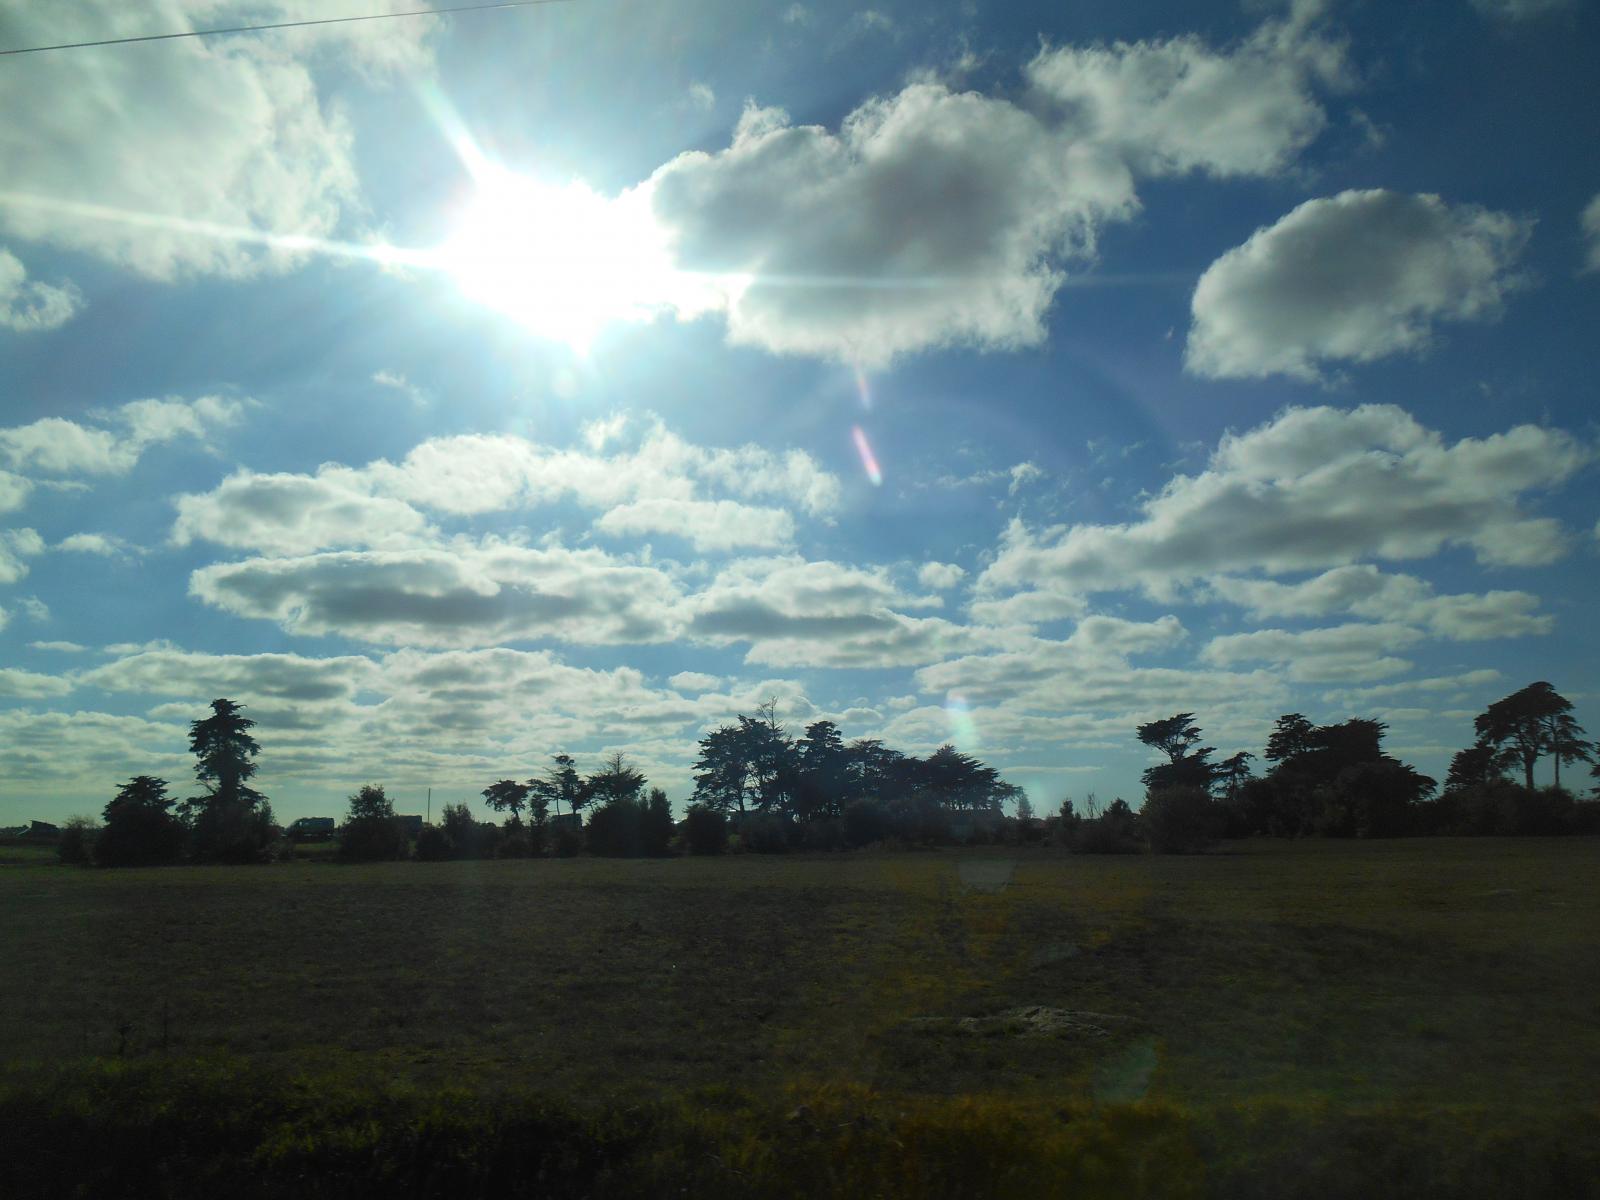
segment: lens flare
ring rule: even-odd
[[[977,727],[967,703],[961,694],[952,692],[947,695],[945,707],[947,720],[950,728],[951,740],[958,750],[964,753],[973,753],[981,749]]]
[[[874,486],[881,486],[883,477],[879,464],[864,430],[859,425],[852,427],[852,437],[868,478]]]
[[[873,404],[873,398],[868,379],[860,366],[855,366],[854,371],[855,383],[863,410],[871,411]]]

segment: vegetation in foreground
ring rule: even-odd
[[[565,860],[67,872],[41,866],[0,872],[0,903],[12,918],[0,983],[10,1020],[0,1029],[7,1170],[61,1171],[93,1192],[115,1191],[92,1157],[59,1149],[94,1144],[131,1171],[164,1172],[172,1191],[284,1194],[313,1175],[347,1191],[494,1194],[510,1177],[572,1194],[939,1194],[1051,1194],[1080,1179],[1083,1194],[1338,1195],[1581,1194],[1596,1178],[1600,880],[1589,839],[1234,842],[1207,856],[1079,856],[1043,848],[652,861]]]

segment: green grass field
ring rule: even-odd
[[[702,1114],[729,1096],[754,1113],[859,1106],[980,1118],[983,1104],[1023,1124],[1091,1113],[1179,1113],[1195,1160],[1237,1183],[1296,1148],[1318,1122],[1424,1123],[1423,1142],[1468,1146],[1581,1124],[1592,1164],[1600,1106],[1600,844],[1577,839],[1247,843],[1201,857],[1075,857],[1038,849],[647,861],[567,860],[92,871],[30,865],[0,868],[6,951],[0,962],[0,1047],[15,1087],[39,1065],[68,1070],[170,1071],[186,1061],[226,1062],[262,1077],[339,1080],[426,1096],[444,1086],[482,1097],[514,1092],[609,1109],[674,1101]]]

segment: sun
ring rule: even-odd
[[[651,214],[647,194],[637,189],[609,199],[577,180],[558,185],[497,167],[479,174],[474,193],[456,221],[454,233],[434,252],[435,265],[454,278],[463,295],[509,316],[534,333],[582,350],[612,321],[648,319],[671,303],[675,277],[665,240]]]

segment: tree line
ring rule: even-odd
[[[1192,711],[1137,726],[1137,740],[1166,757],[1143,772],[1144,800],[1138,811],[1121,798],[1102,808],[1091,793],[1081,813],[1071,799],[1040,821],[1025,793],[978,759],[946,744],[924,758],[901,753],[872,738],[846,742],[834,721],[815,721],[794,738],[777,719],[775,700],[701,737],[685,819],[675,822],[668,796],[618,751],[585,776],[564,752],[532,779],[496,779],[480,793],[501,824],[476,820],[466,803],[446,804],[439,823],[424,825],[413,841],[381,785],[359,788],[337,833],[337,857],[352,861],[576,855],[646,856],[850,848],[888,841],[918,846],[980,840],[1047,841],[1084,852],[1187,851],[1224,837],[1365,836],[1600,833],[1600,802],[1579,800],[1559,784],[1561,767],[1600,760],[1568,702],[1547,682],[1536,682],[1491,704],[1474,722],[1476,741],[1453,756],[1444,786],[1384,751],[1385,723],[1365,717],[1319,726],[1299,712],[1278,717],[1259,759],[1246,750],[1217,761]],[[111,866],[177,862],[260,862],[285,849],[268,800],[250,785],[260,748],[240,704],[221,698],[189,730],[201,795],[175,801],[165,780],[140,774],[124,784],[103,811],[104,824],[70,821],[61,842],[62,859]],[[1553,785],[1536,788],[1533,769],[1546,757],[1554,763]]]

